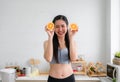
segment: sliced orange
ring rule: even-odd
[[[78,30],[78,28],[77,24],[73,23],[71,24],[70,25],[70,29],[73,30]]]
[[[54,29],[54,23],[51,22],[47,24],[47,29],[51,31]]]

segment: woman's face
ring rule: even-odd
[[[65,35],[67,31],[67,26],[65,22],[66,21],[61,20],[57,20],[56,22],[55,20],[55,33],[56,33],[58,37],[65,37]]]

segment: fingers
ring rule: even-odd
[[[69,32],[73,32],[74,33],[79,31],[77,30],[73,30],[69,29]]]
[[[78,33],[78,30],[73,30],[69,29],[68,32],[69,32],[69,36],[72,37],[76,34],[77,31]]]
[[[47,27],[47,24],[45,27],[45,31],[48,32],[54,32],[54,28],[53,30],[49,30]]]
[[[53,37],[54,33],[54,30],[50,30],[47,28],[47,24],[45,27],[45,30],[49,37]]]
[[[45,27],[45,31],[49,31],[48,27],[47,29],[47,24]]]

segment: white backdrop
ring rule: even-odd
[[[104,0],[0,0],[0,67],[3,67],[7,65],[19,65],[22,67],[28,66],[28,63],[27,63],[30,58],[39,58],[41,62],[40,65],[40,70],[43,71],[48,71],[49,67],[49,64],[44,60],[43,55],[43,41],[47,39],[47,35],[44,30],[44,26],[54,18],[54,16],[59,15],[57,14],[62,14],[68,17],[70,23],[74,22],[78,24],[79,26],[79,31],[76,35],[75,39],[77,43],[78,47],[78,54],[81,54],[85,56],[85,60],[88,62],[92,61],[93,62],[102,61],[100,62],[106,63],[106,35],[106,1]]]

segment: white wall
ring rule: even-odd
[[[110,62],[111,60],[111,54],[110,56],[111,52],[111,30],[110,28],[111,24],[111,20],[110,22],[111,18],[111,0],[106,0],[106,63]]]
[[[78,45],[78,54],[83,54],[88,62],[92,61],[93,62],[101,61],[101,62],[105,63],[106,61],[106,4],[105,6],[106,2],[105,0],[0,0],[0,66],[4,67],[8,64],[16,64],[23,66],[28,66],[27,61],[31,58],[39,58],[41,62],[40,67],[41,71],[47,71],[49,68],[49,64],[44,60],[43,55],[43,41],[47,39],[47,35],[44,31],[44,27],[46,23],[52,21],[53,17],[59,14],[62,14],[67,16],[69,20],[70,23],[74,22],[78,24],[79,26],[79,31],[76,36],[75,39]]]
[[[120,49],[120,1],[119,1],[119,49]],[[119,50],[120,51],[120,50]]]
[[[106,60],[107,58],[106,62],[108,63],[108,62],[112,63],[114,56],[117,51],[120,51],[120,9],[119,11],[120,7],[120,1],[118,0],[106,0],[106,29],[107,27],[106,34]]]
[[[119,10],[120,9],[119,6],[119,0],[111,0],[111,63],[113,58],[114,58],[114,54],[117,53],[115,52],[120,50],[119,45],[120,41],[119,43],[119,36],[120,38],[119,31],[120,33],[119,28],[120,28],[119,23],[120,23],[119,18],[120,15]]]

